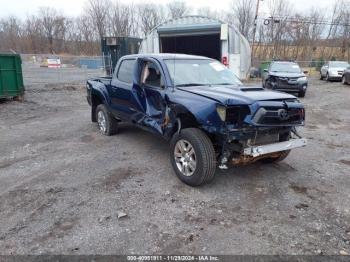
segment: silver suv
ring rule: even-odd
[[[320,78],[321,80],[325,79],[326,81],[335,80],[341,80],[345,69],[349,66],[349,63],[348,62],[340,61],[330,61],[323,65],[320,71]]]

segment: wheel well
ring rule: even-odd
[[[189,114],[181,113],[180,115],[179,113],[177,117],[180,119],[181,123],[181,129],[188,128],[197,128],[199,125],[195,117],[191,114]]]
[[[96,109],[98,105],[103,104],[103,100],[98,96],[96,95],[92,95],[91,98],[91,118],[92,122],[96,122],[97,121],[96,116]]]

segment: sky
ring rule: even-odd
[[[76,16],[80,14],[85,4],[86,0],[0,0],[0,18],[6,17],[12,15],[19,17],[24,18],[28,15],[35,14],[40,6],[50,6],[58,9],[68,16]],[[214,10],[227,10],[230,4],[233,0],[186,0],[188,5],[195,9],[199,7],[208,7]],[[296,10],[301,12],[312,7],[326,9],[336,0],[289,0],[294,6]],[[128,3],[132,2],[137,3],[151,2],[158,3],[166,3],[172,0],[120,0],[121,2]],[[267,0],[263,0],[261,3],[261,16],[264,16],[267,9]]]

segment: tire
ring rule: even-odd
[[[282,151],[279,157],[271,158],[273,157],[268,158],[264,158],[260,160],[261,162],[266,163],[273,163],[282,161],[289,155],[290,151],[291,150],[286,150],[288,151]]]
[[[273,163],[282,161],[290,154],[291,150],[287,150],[285,151],[281,151],[279,156],[277,157],[269,157],[261,159],[260,162],[270,164],[268,163]],[[281,139],[280,137],[280,142],[287,141],[289,140],[291,136],[289,132],[288,134],[285,134]]]
[[[19,102],[24,102],[24,95],[18,95],[20,96],[16,96],[12,99]]]
[[[301,91],[298,93],[298,97],[302,97],[301,98],[305,97],[306,91],[305,89],[304,91]]]
[[[320,73],[320,80],[323,80],[324,79],[321,72]]]
[[[118,121],[110,114],[108,110],[104,104],[101,104],[97,106],[96,111],[96,117],[98,125],[100,131],[103,135],[110,136],[116,134],[118,130]]]
[[[327,72],[325,80],[329,82],[330,81],[328,72]]]
[[[265,90],[266,86],[265,81],[262,81],[262,86]]]
[[[346,76],[342,76],[342,84],[345,85],[347,84],[345,77]]]
[[[196,128],[188,128],[181,130],[180,134],[175,133],[170,142],[170,155],[171,163],[176,174],[181,181],[190,186],[198,186],[211,181],[215,175],[216,165],[216,160],[214,148],[212,143],[208,136],[202,131]]]

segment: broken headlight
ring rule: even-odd
[[[217,112],[220,118],[223,122],[226,120],[226,107],[221,105],[217,105]]]

